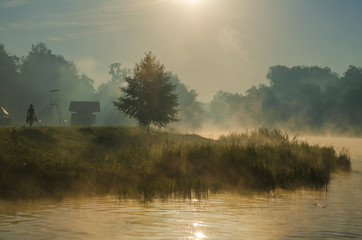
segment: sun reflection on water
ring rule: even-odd
[[[204,226],[203,225],[201,221],[196,221],[198,222],[194,222],[192,225],[194,228],[193,233],[194,231],[192,239],[199,240],[207,238],[203,232],[201,230],[200,232],[200,227]]]
[[[195,227],[199,226],[199,223],[193,223],[194,228]]]
[[[196,239],[203,239],[207,237],[201,232],[195,232],[195,235]]]

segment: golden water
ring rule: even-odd
[[[288,239],[293,238],[320,239],[353,238],[362,239],[362,139],[338,138],[315,138],[306,138],[313,143],[332,145],[338,148],[345,146],[351,150],[353,164],[353,171],[349,174],[335,174],[332,179],[327,191],[306,191],[286,192],[278,191],[274,193],[249,196],[229,195],[225,194],[213,196],[204,200],[177,200],[173,199],[165,201],[156,200],[149,204],[142,204],[136,201],[120,201],[112,197],[77,199],[69,199],[58,202],[54,201],[36,202],[0,202],[0,239]]]

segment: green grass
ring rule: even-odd
[[[346,151],[338,153],[331,147],[323,147],[306,143],[290,137],[284,132],[262,128],[247,134],[239,134],[233,133],[216,141],[200,137],[196,135],[180,134],[152,131],[149,136],[144,129],[136,127],[17,127],[15,128],[0,128],[0,199],[26,199],[88,195],[114,194],[122,198],[134,198],[146,201],[155,198],[168,198],[172,197],[185,198],[201,198],[213,193],[228,191],[239,192],[260,192],[273,190],[277,188],[289,189],[304,188],[322,188],[328,185],[332,173],[338,170],[350,171],[351,167],[350,157]]]

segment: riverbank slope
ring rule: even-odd
[[[260,128],[247,134],[232,134],[213,140],[194,135],[152,131],[149,135],[140,127],[13,127],[15,128],[0,128],[0,199],[30,199],[54,197],[59,198],[70,196],[114,194],[122,198],[138,198],[146,200],[154,198],[183,197],[202,197],[214,192],[228,191],[249,192],[269,191],[276,188],[293,189],[302,187],[313,188],[322,188],[328,184],[332,173],[339,170],[349,171],[351,167],[350,157],[346,151],[336,152],[333,147],[323,147],[306,143],[290,137],[285,133],[275,129]]]

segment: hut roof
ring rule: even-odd
[[[72,101],[70,102],[69,111],[74,112],[100,112],[100,106],[99,102],[91,101]]]

